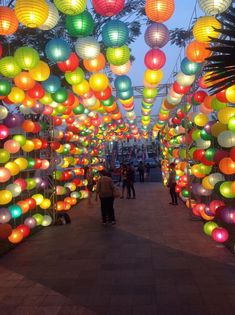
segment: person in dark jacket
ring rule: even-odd
[[[144,174],[145,168],[143,163],[142,160],[139,164],[138,168],[139,174],[140,182],[144,182]]]
[[[168,183],[167,187],[168,186],[172,201],[172,202],[169,203],[173,205],[178,205],[178,203],[177,194],[175,190],[176,186],[176,178],[175,165],[176,164],[172,163],[170,165],[169,174]]]
[[[127,183],[128,195],[128,199],[132,198],[131,197],[131,191],[133,195],[133,199],[137,198],[136,197],[135,189],[134,185],[135,181],[135,170],[132,164],[131,164],[127,166],[127,181],[128,185]]]

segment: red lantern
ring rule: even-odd
[[[4,224],[0,224],[0,239],[6,239],[11,235],[12,231],[11,225],[7,223],[2,223]]]
[[[35,199],[31,198],[27,198],[26,200],[25,198],[25,202],[27,202],[29,206],[29,210],[32,210],[36,208],[36,203]]]
[[[33,88],[29,89],[27,93],[30,98],[34,99],[38,99],[42,98],[45,94],[45,92],[41,84],[37,83],[36,84]]]
[[[36,158],[35,161],[34,169],[40,169],[42,165],[42,160],[38,158]]]
[[[207,95],[208,94],[204,91],[201,90],[196,92],[193,94],[193,100],[197,103],[201,104],[205,99]]]
[[[69,93],[68,96],[68,97],[66,101],[61,104],[67,106],[72,106],[74,104],[75,100],[75,95],[73,93]]]
[[[158,70],[160,69],[165,65],[166,59],[165,53],[159,49],[151,49],[146,53],[144,61],[147,68],[151,69],[152,70]]]
[[[230,152],[229,155],[230,153],[230,157],[235,163],[235,147],[233,147],[230,151]]]
[[[60,142],[56,141],[53,141],[53,143],[52,141],[50,145],[51,149],[55,150],[59,149],[60,145],[61,145]]]
[[[226,97],[226,90],[227,89],[223,90],[216,94],[217,101],[218,99],[220,102],[227,103],[228,101]]]
[[[112,16],[117,14],[123,9],[125,4],[125,0],[94,0],[92,1],[94,9],[98,14],[105,16]]]
[[[34,123],[34,128],[32,132],[35,133],[35,134],[40,132],[41,131],[41,127],[39,123],[37,122]]]
[[[205,151],[202,149],[196,149],[193,153],[193,159],[196,161],[201,161],[201,160],[205,154]]]
[[[181,86],[178,82],[174,82],[173,87],[174,92],[175,92],[179,94],[185,94],[189,92],[191,88],[191,86]]]
[[[41,139],[42,145],[41,144],[41,149],[46,149],[48,146],[48,144],[46,140],[45,139]]]
[[[229,156],[229,152],[221,150],[218,150],[215,154],[213,160],[217,165],[218,165],[220,161],[224,158],[225,158]]]
[[[57,64],[59,68],[62,72],[74,71],[79,65],[79,59],[76,54],[72,52],[69,58],[65,61],[57,63]]]
[[[98,98],[100,100],[106,100],[111,97],[112,93],[112,91],[111,87],[108,86],[105,90],[100,92],[96,92],[94,93],[97,99]]]
[[[29,236],[30,232],[30,228],[26,225],[23,224],[19,225],[16,229],[20,230],[22,232],[23,236],[24,237],[25,237]]]
[[[60,126],[62,123],[62,119],[60,117],[54,116],[53,118],[53,122],[55,126]]]

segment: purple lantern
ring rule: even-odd
[[[9,128],[14,128],[20,125],[21,123],[21,116],[16,114],[8,114],[8,115],[4,120],[3,122],[5,126],[7,126]]]
[[[152,48],[161,48],[165,46],[168,42],[170,38],[170,34],[168,29],[164,24],[158,23],[153,23],[147,28],[144,36],[146,44]]]
[[[44,109],[44,105],[40,103],[36,103],[36,105],[31,108],[32,110],[35,114],[39,114],[43,113]]]
[[[35,228],[37,224],[37,220],[36,222],[35,218],[31,217],[29,217],[24,220],[24,224],[26,225],[31,229]]]

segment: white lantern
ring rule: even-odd
[[[220,146],[226,148],[231,148],[235,146],[235,133],[231,131],[224,131],[220,133],[217,139]]]
[[[199,0],[199,5],[202,10],[203,11],[204,11],[206,15],[213,15],[220,14],[228,9],[232,2],[232,0]]]
[[[88,59],[88,60],[96,58],[100,53],[100,45],[98,41],[95,38],[91,37],[86,37],[84,38],[79,38],[75,44],[75,48],[76,52],[80,58],[84,59]]]
[[[208,181],[210,185],[214,187],[216,184],[217,183],[221,181],[224,181],[225,179],[225,177],[220,173],[212,173],[214,174],[210,174],[208,177]]]
[[[135,111],[129,111],[131,112],[127,112],[126,115],[126,116],[128,120],[132,120],[136,119],[136,116]]]
[[[177,105],[181,102],[182,98],[183,97],[174,97],[170,95],[168,95],[166,99],[167,99],[167,102],[173,105]]]
[[[45,227],[51,225],[52,221],[52,220],[51,216],[47,215],[44,215],[43,218],[42,224],[41,225]]]
[[[211,145],[211,141],[209,140],[206,141],[200,138],[195,141],[196,143],[197,148],[202,149],[206,149],[210,147]]]
[[[48,13],[48,17],[46,21],[39,27],[42,30],[49,30],[53,28],[57,25],[59,18],[59,13],[57,9],[53,3],[48,3],[49,12]]]
[[[88,108],[92,107],[96,104],[97,100],[98,99],[94,96],[93,96],[89,98],[84,99],[86,98],[83,99],[83,105]]]
[[[180,85],[184,87],[184,86],[188,86],[192,85],[195,80],[195,75],[185,75],[184,73],[180,72],[179,72],[176,77],[176,80],[179,84]]]

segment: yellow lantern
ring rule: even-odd
[[[36,67],[35,67],[29,71],[30,74],[33,79],[37,81],[44,81],[48,79],[50,75],[50,69],[47,63],[43,62],[44,61],[39,61],[39,62]]]
[[[12,197],[13,197],[11,192],[8,190],[0,190],[0,205],[4,205],[9,203],[10,201],[11,203]]]
[[[51,104],[53,101],[50,93],[46,92],[44,96],[40,99],[40,103],[45,104],[43,105]]]
[[[208,121],[208,118],[205,114],[201,113],[197,115],[196,115],[194,119],[195,124],[198,126],[202,127],[206,125]]]
[[[45,22],[39,28],[42,30],[50,30],[56,26],[58,22],[59,18],[59,14],[57,9],[53,3],[48,3],[48,10],[49,8],[48,16]]]
[[[17,87],[13,87],[11,90],[10,94],[8,95],[8,99],[13,103],[20,103],[24,100],[25,96],[25,95],[24,91]]]
[[[9,162],[5,164],[4,167],[8,169],[10,172],[11,176],[15,176],[15,175],[19,174],[20,170],[20,167],[14,162]]]
[[[218,112],[218,119],[220,123],[225,124],[227,125],[229,121],[229,119],[233,117],[234,115],[235,117],[235,108],[233,107],[227,107],[220,109]]]
[[[80,83],[81,84],[73,85],[72,88],[73,92],[80,96],[82,96],[87,93],[89,92],[90,88],[90,86],[87,80],[85,80]]]
[[[15,158],[14,163],[16,163],[18,165],[21,171],[26,169],[28,166],[28,161],[24,158],[20,157],[16,159]]]
[[[95,73],[90,77],[89,82],[91,89],[96,92],[104,91],[108,86],[109,85],[109,81],[106,75],[102,73]]]
[[[232,86],[226,89],[226,97],[228,101],[229,102],[235,104],[235,85],[232,85]]]
[[[149,84],[153,85],[159,83],[163,78],[163,74],[162,70],[156,70],[158,71],[147,69],[144,74],[144,78]]]
[[[200,17],[196,22],[193,28],[193,34],[195,39],[199,42],[209,42],[210,40],[210,38],[208,37],[218,38],[220,34],[221,33],[217,31],[214,29],[219,29],[221,28],[221,24],[215,17],[209,16],[203,16],[205,17]]]
[[[26,140],[26,143],[22,146],[22,150],[25,152],[30,152],[34,150],[34,145],[33,141],[29,140]]]
[[[18,19],[22,24],[30,28],[36,28],[41,26],[46,20],[48,16],[49,9],[47,4],[45,0],[16,0],[15,7],[15,12]]]
[[[86,0],[54,0],[54,3],[58,9],[58,10],[67,15],[76,15],[82,13],[86,8]]]
[[[227,126],[226,125],[219,122],[217,122],[213,124],[211,128],[211,132],[212,136],[217,138],[221,132],[222,133],[224,131],[228,130]]]

